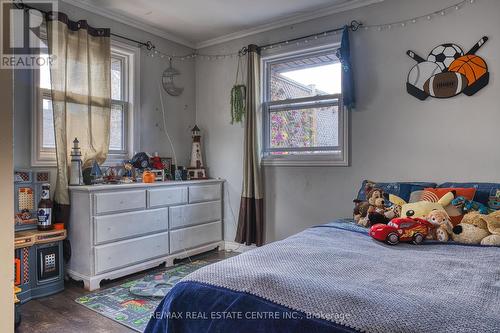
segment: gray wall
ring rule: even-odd
[[[327,222],[339,217],[351,216],[352,200],[361,181],[366,178],[379,181],[409,180],[450,181],[487,181],[500,182],[500,154],[496,147],[500,119],[499,86],[496,77],[500,71],[499,19],[500,0],[482,0],[455,13],[388,31],[359,31],[351,35],[358,104],[357,110],[351,114],[350,124],[351,142],[351,167],[265,167],[265,180],[267,242],[280,239],[313,225]],[[196,120],[204,133],[206,160],[212,177],[222,177],[227,179],[225,200],[226,240],[234,240],[241,188],[243,129],[240,125],[230,125],[229,104],[229,92],[233,84],[236,67],[236,59],[213,61],[198,59],[196,63]],[[491,37],[478,53],[487,61],[491,74],[490,85],[471,98],[463,95],[447,100],[430,99],[423,102],[405,93],[405,82],[408,71],[416,63],[404,54],[409,48],[425,55],[436,45],[446,42],[455,42],[467,50],[484,35]],[[322,31],[343,25],[354,19],[370,24],[384,23],[420,15],[440,9],[456,2],[449,0],[387,0],[383,3],[259,34],[201,50],[205,53],[233,52],[250,43],[261,44]]]
[[[170,146],[162,130],[163,126],[158,88],[162,73],[168,66],[168,59],[146,57],[146,52],[142,50],[140,65],[140,81],[141,85],[140,94],[140,120],[141,146],[136,148],[138,151],[159,152],[161,156],[173,156]],[[185,165],[189,162],[191,135],[190,130],[195,122],[195,83],[194,62],[191,60],[182,62],[174,62],[174,66],[181,71],[182,74],[175,83],[185,88],[183,94],[179,97],[172,97],[163,92],[167,121],[167,128],[173,141],[179,163]],[[16,168],[29,168],[30,164],[31,130],[30,132],[32,102],[31,95],[32,84],[31,75],[27,69],[23,71],[16,71],[15,82],[14,142],[15,148],[14,164]],[[87,19],[90,25],[100,27],[110,27],[111,31],[131,38],[143,41],[150,40],[162,51],[171,54],[185,54],[192,53],[191,49],[131,27],[62,2],[58,9],[68,14],[70,18],[74,20]],[[120,38],[116,40],[126,42]],[[56,181],[53,175],[52,182]]]

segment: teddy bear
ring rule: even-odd
[[[370,194],[368,202],[369,206],[368,207],[366,216],[360,219],[359,224],[360,224],[366,227],[371,227],[372,225],[381,223],[386,224],[391,220],[400,216],[400,206],[394,204],[388,208],[387,205],[390,202],[385,198],[386,196],[381,190],[375,189]]]
[[[371,194],[373,194],[372,190],[375,188],[375,183],[370,181],[366,181],[364,188],[365,196],[366,200],[355,199],[353,200],[354,206],[353,213],[353,217],[356,223],[359,223],[360,219],[366,217],[368,213],[368,209],[370,205],[369,201]]]
[[[453,226],[448,215],[445,211],[439,210],[432,210],[427,216],[427,221],[429,221],[433,226],[430,232],[427,236],[427,239],[436,240],[443,242],[447,242],[449,240],[450,236],[453,232]]]
[[[383,198],[384,194],[383,190],[374,187],[374,183],[369,182],[365,185],[366,201],[362,201],[358,199],[354,199],[355,207],[353,212],[354,214],[354,220],[360,225],[366,227],[370,226],[369,223],[369,214],[371,214],[373,218],[377,218],[385,203]]]

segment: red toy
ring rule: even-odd
[[[151,166],[156,170],[162,170],[164,169],[164,165],[159,156],[155,156],[151,158]]]
[[[397,245],[400,241],[407,242],[412,242],[417,245],[423,242],[423,241],[432,228],[432,224],[424,219],[418,218],[395,218],[386,225],[384,224],[377,224],[372,226],[369,233],[371,237],[377,240],[386,242],[391,245]]]

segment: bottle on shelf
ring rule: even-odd
[[[50,184],[42,184],[42,191],[41,198],[38,204],[37,219],[37,224],[38,230],[44,231],[52,229],[52,214],[53,204],[50,198]]]

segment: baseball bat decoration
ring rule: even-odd
[[[410,70],[407,77],[406,87],[409,94],[421,100],[425,100],[429,97],[440,98],[448,98],[456,96],[463,93],[468,96],[472,96],[487,85],[489,82],[489,74],[486,62],[480,57],[475,54],[484,44],[489,38],[485,36],[478,41],[467,53],[464,53],[461,47],[453,43],[447,43],[436,46],[425,59],[413,51],[409,50],[406,52],[408,56],[417,62]]]

